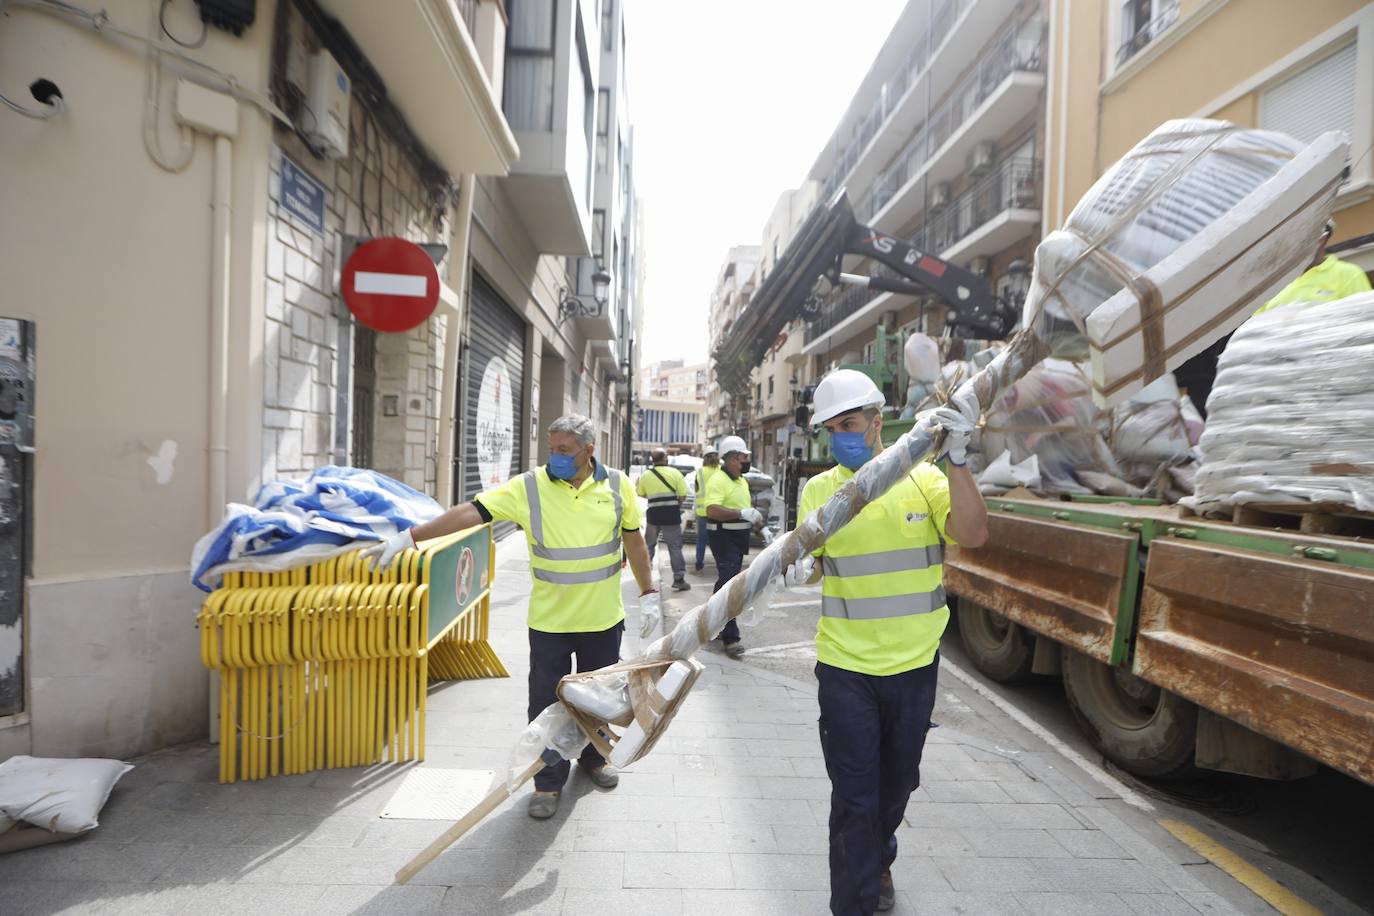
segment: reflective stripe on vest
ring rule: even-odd
[[[726,522],[708,522],[708,530],[748,530],[752,528],[752,523],[745,521],[728,521]]]
[[[943,585],[930,592],[867,598],[847,598],[836,596],[824,595],[822,601],[822,615],[828,617],[855,620],[872,620],[930,613],[946,605],[947,601]]]
[[[943,548],[938,544],[923,547],[899,549],[851,556],[823,556],[823,571],[826,576],[846,577],[863,576],[926,569],[943,563]]]
[[[603,568],[580,572],[558,572],[535,567],[530,568],[535,579],[561,585],[575,585],[599,582],[619,574],[621,568],[618,560],[614,564]]]
[[[678,497],[672,492],[667,494],[659,494],[646,497],[649,506],[653,506],[656,504],[665,504],[676,505],[679,501]]]
[[[619,472],[613,469],[607,469],[607,477],[613,496],[615,515],[611,540],[600,544],[583,547],[566,547],[554,548],[545,546],[543,537],[542,516],[537,477],[538,471],[529,471],[524,474],[527,500],[529,506],[531,547],[532,555],[549,560],[583,560],[616,554],[617,560],[615,569],[619,569],[620,533],[623,517],[623,510]],[[609,574],[600,576],[596,579],[555,579],[550,576],[563,576],[578,577],[585,573],[558,573],[545,570],[546,575],[537,575],[541,571],[536,570],[536,577],[561,584],[576,584],[587,581],[596,581],[600,578],[608,578]]]

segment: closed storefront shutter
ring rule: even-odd
[[[462,499],[467,500],[488,489],[501,485],[525,469],[524,442],[526,426],[524,399],[526,326],[523,320],[501,298],[488,282],[474,272],[472,279],[471,313],[468,331],[465,385]],[[514,526],[500,522],[496,531],[498,537],[509,532]]]

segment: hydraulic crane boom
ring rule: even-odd
[[[919,296],[934,295],[946,303],[953,314],[950,322],[955,336],[1002,340],[1018,319],[1014,308],[993,296],[985,278],[920,249],[903,240],[858,223],[843,189],[827,206],[819,207],[810,215],[714,355],[720,383],[729,390],[738,390],[782,329],[802,312],[819,278],[827,277],[833,285],[845,283],[880,291]],[[874,259],[897,276],[860,276],[841,272],[845,255]]]

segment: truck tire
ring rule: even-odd
[[[960,597],[957,605],[960,634],[966,651],[976,669],[993,680],[1005,684],[1023,683],[1031,680],[1034,657],[1034,636],[1023,627],[1000,614],[981,605]]]
[[[1062,674],[1065,691],[1072,712],[1090,742],[1108,759],[1130,773],[1147,778],[1164,779],[1186,777],[1194,772],[1197,708],[1191,702],[1142,680],[1123,668],[1104,664],[1064,645],[1062,653]]]

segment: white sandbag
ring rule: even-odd
[[[938,345],[934,340],[924,333],[917,332],[909,336],[904,347],[904,364],[907,372],[916,382],[933,383],[940,377],[941,363]]]
[[[1031,489],[1038,489],[1042,486],[1038,463],[1038,456],[1033,454],[1020,463],[1012,464],[1010,451],[1004,451],[977,477],[980,488],[984,486],[1008,490],[1021,486]]]
[[[1374,512],[1374,317],[1374,292],[1330,302],[1293,304],[1252,318],[1236,332],[1220,359],[1217,378],[1207,403],[1208,421],[1200,443],[1203,460],[1196,476],[1196,494],[1184,503],[1191,506],[1320,504]]]
[[[18,755],[0,764],[0,833],[21,821],[56,833],[73,834],[85,832],[98,827],[98,816],[115,784],[133,766],[116,760],[89,758],[64,759],[58,758],[40,758]]]

